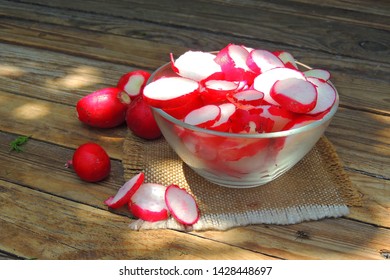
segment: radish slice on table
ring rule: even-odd
[[[306,77],[311,77],[321,79],[325,81],[328,81],[330,79],[330,75],[331,76],[329,71],[321,69],[311,69],[304,72],[303,72]]]
[[[168,208],[172,216],[180,223],[186,225],[191,225],[195,224],[198,220],[200,215],[198,206],[193,196],[183,189],[176,185],[172,184],[166,188],[165,195],[165,201]]]
[[[264,93],[264,100],[271,104],[276,105],[281,105],[271,97],[270,92],[272,87],[277,81],[286,79],[291,78],[295,78],[305,80],[307,80],[302,72],[288,68],[274,68],[257,76],[254,80],[253,88],[257,90]]]
[[[131,198],[129,204],[129,209],[135,217],[139,218],[146,221],[153,222],[163,220],[168,218],[169,212],[165,202],[165,196],[166,186],[158,184],[152,183],[143,183]]]
[[[284,51],[274,51],[273,54],[274,54],[284,63],[285,67],[292,69],[298,69],[298,67],[293,56],[288,52]]]
[[[144,174],[145,173],[141,172],[126,182],[118,191],[115,196],[112,196],[107,199],[104,203],[111,208],[115,209],[123,206],[130,201],[130,199],[135,192],[139,189],[141,185],[144,181]]]
[[[186,103],[191,102],[191,100],[196,98],[198,94],[199,83],[193,80],[181,77],[164,77],[166,78],[161,78],[147,85],[144,89],[143,95],[145,100],[150,106],[160,108],[173,108],[178,107]]]
[[[316,105],[312,110],[307,113],[308,114],[316,114],[321,113],[327,110],[332,107],[335,102],[337,93],[334,87],[328,83],[321,79],[315,78],[308,78],[308,81],[315,85],[317,90],[318,95]]]
[[[217,64],[214,60],[216,56],[210,53],[198,51],[188,51],[182,55],[174,61],[172,53],[171,58],[172,68],[176,73],[183,77],[191,79],[196,81],[200,81],[208,77],[216,72],[221,72],[221,66]]]
[[[248,57],[246,62],[249,68],[256,73],[262,73],[274,68],[282,67],[286,66],[284,64],[277,56],[270,52],[265,50],[256,49],[256,50],[251,51]]]
[[[221,113],[221,108],[216,105],[206,105],[204,106],[199,108],[192,111],[184,118],[184,122],[193,125],[198,126],[203,128],[212,126],[215,122],[219,120]]]
[[[305,80],[294,78],[288,78],[290,79],[281,80],[277,81],[273,86],[270,93],[272,98],[278,102],[281,106],[290,111],[296,113],[306,113],[310,111],[315,107],[317,99],[317,91],[315,86],[310,82]]]

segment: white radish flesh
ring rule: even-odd
[[[308,81],[315,85],[317,90],[318,95],[316,105],[312,110],[307,113],[310,114],[316,114],[321,113],[327,110],[332,107],[335,102],[337,93],[336,92],[335,88],[327,82],[321,79],[315,78],[308,78]]]
[[[249,54],[248,50],[243,47],[239,45],[231,44],[230,44],[223,49],[219,51],[215,59],[215,60],[221,67],[223,71],[228,71],[232,68],[240,68],[245,70],[249,70],[249,68],[246,63],[247,58]]]
[[[292,69],[298,69],[298,67],[293,56],[288,52],[284,51],[275,51],[277,52],[272,52],[284,63],[285,67]]]
[[[256,73],[262,73],[274,68],[283,67],[284,67],[284,63],[276,56],[270,52],[265,50],[256,49],[256,50],[251,51],[246,62],[249,68]]]
[[[299,79],[306,80],[306,79],[302,72],[288,68],[274,68],[261,74],[256,77],[254,80],[253,88],[257,90],[264,93],[264,100],[271,104],[275,105],[279,105],[279,103],[273,99],[270,95],[271,88],[277,81],[286,79],[291,78],[295,78]]]
[[[167,218],[169,212],[165,202],[165,196],[166,186],[158,184],[152,183],[144,183],[131,198],[129,205],[129,209],[134,216],[143,220],[152,222],[157,221],[163,220]]]
[[[200,81],[206,78],[212,74],[216,72],[221,72],[221,66],[217,64],[214,60],[216,56],[210,53],[198,51],[188,51],[182,55],[174,61],[171,55],[171,60],[174,67],[173,68],[177,71],[180,76],[191,79],[196,81]]]
[[[181,77],[164,77],[166,78],[161,78],[147,85],[144,89],[144,97],[150,106],[160,108],[174,108],[186,103],[193,98],[195,98],[198,93],[199,83],[193,80]]]
[[[172,185],[168,186],[165,193],[165,201],[168,208],[171,214],[176,220],[182,224],[187,225],[191,225],[195,224],[198,220],[200,215],[198,206],[193,196],[186,191],[186,190],[181,188],[176,185],[172,184]]]
[[[311,69],[306,71],[305,70],[304,74],[307,78],[311,77],[321,79],[324,81],[328,81],[330,79],[330,75],[331,76],[329,71],[321,69]]]
[[[313,84],[308,81],[300,79],[294,78],[288,78],[290,79],[280,80],[275,83],[271,90],[271,97],[278,102],[281,106],[290,111],[296,113],[306,113],[310,111],[315,107],[317,99],[317,92],[316,88]]]
[[[215,122],[219,120],[221,113],[221,109],[216,105],[206,105],[192,111],[184,118],[184,122],[188,124],[197,126],[202,127],[208,127],[212,126]]]
[[[144,173],[142,172],[133,177],[124,184],[118,191],[115,196],[112,196],[107,199],[104,203],[110,207],[115,209],[123,206],[130,201],[131,198],[134,194],[140,187],[141,185],[144,181]]]
[[[262,92],[255,90],[245,90],[232,94],[232,98],[234,102],[234,103],[238,103],[244,105],[249,105],[256,106],[260,105],[263,101],[264,95]]]
[[[230,103],[225,103],[220,105],[219,104],[220,111],[221,109],[221,114],[220,119],[211,126],[211,129],[222,131],[228,131],[230,127],[230,123],[229,120],[236,110],[236,106],[234,104]]]

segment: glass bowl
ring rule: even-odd
[[[195,172],[202,177],[211,182],[222,186],[234,188],[248,188],[263,185],[284,174],[303,158],[313,147],[327,128],[338,108],[339,98],[336,90],[336,100],[330,111],[321,119],[298,128],[278,132],[249,134],[232,133],[222,132],[200,128],[183,122],[175,118],[158,108],[152,108],[157,123],[163,135],[170,146],[184,162]],[[159,68],[153,73],[148,81],[150,83],[162,77],[178,76],[171,68],[171,64],[167,63]]]

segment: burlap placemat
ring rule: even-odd
[[[146,182],[151,182],[167,185],[174,183],[188,190],[196,199],[201,212],[201,216],[198,222],[191,227],[185,227],[175,221],[172,217],[164,221],[151,223],[140,220],[136,220],[129,225],[133,230],[165,228],[180,230],[224,230],[234,227],[256,224],[278,224],[282,225],[298,223],[304,221],[321,219],[331,217],[339,217],[349,214],[348,206],[360,206],[360,197],[358,192],[354,187],[346,174],[332,145],[325,137],[321,138],[313,149],[295,166],[285,174],[268,184],[254,188],[238,189],[222,187],[211,183],[202,178],[194,172],[184,163],[178,157],[163,138],[152,141],[144,141],[128,133],[124,143],[123,167],[125,179],[129,179],[140,171],[145,172]]]

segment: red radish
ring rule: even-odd
[[[287,68],[274,68],[257,76],[254,81],[253,88],[259,91],[264,93],[264,100],[271,104],[276,105],[280,104],[272,98],[270,94],[272,86],[278,81],[290,78],[295,78],[299,79],[306,80],[305,76],[300,71]]]
[[[262,110],[261,108],[245,109],[240,109],[238,108],[232,115],[230,118],[231,124],[231,132],[236,133],[256,133],[271,132],[273,125],[273,120],[261,116]]]
[[[257,106],[262,104],[263,102],[264,94],[261,92],[253,89],[251,90],[246,90],[238,92],[235,93],[230,95],[232,102],[233,103],[238,107],[241,107],[238,105],[248,105]]]
[[[77,102],[76,108],[78,117],[80,121],[86,124],[94,127],[103,128],[110,128],[118,126],[125,122],[125,117],[127,108],[130,101],[129,99],[125,100],[128,103],[123,103],[121,96],[122,91],[117,88],[103,88],[105,89],[98,90],[84,97]]]
[[[148,80],[151,75],[150,73],[142,70],[136,70],[127,73],[121,76],[117,84],[117,87],[128,94],[132,100],[136,97],[140,95]]]
[[[258,74],[265,72],[271,69],[280,67],[284,67],[284,64],[277,56],[270,52],[265,50],[256,49],[256,50],[251,51],[248,57],[246,62],[249,68],[253,71]]]
[[[169,55],[171,56],[172,69],[178,74],[182,77],[188,78],[196,81],[200,81],[208,77],[216,72],[221,72],[221,67],[214,61],[215,55],[210,53],[198,51],[188,51],[180,56],[174,61],[173,54]]]
[[[308,81],[300,79],[294,78],[290,78],[288,79],[280,80],[275,83],[272,88],[270,93],[271,97],[279,103],[283,107],[292,112],[297,113],[306,113],[310,111],[315,107],[317,99],[317,92],[316,88],[313,84]]]
[[[82,145],[77,148],[73,155],[72,162],[73,169],[80,178],[85,181],[92,182],[96,182],[100,181],[104,179],[109,175],[111,167],[110,159],[105,150],[99,145],[95,143],[90,142]]]
[[[162,220],[167,219],[169,214],[168,209],[165,202],[165,196],[166,186],[158,184],[152,183],[143,183],[139,188],[133,195],[130,200],[129,205],[129,209],[134,216],[141,219],[146,221],[153,222]]]
[[[285,67],[292,69],[298,69],[298,67],[293,56],[289,53],[285,51],[274,51],[273,54],[274,54],[284,63]]]
[[[336,92],[335,88],[327,82],[326,83],[323,79],[313,78],[308,78],[308,81],[315,85],[317,90],[318,95],[316,105],[312,110],[307,113],[308,114],[316,114],[321,113],[327,110],[332,107],[335,102],[337,93]]]
[[[150,107],[144,100],[142,95],[134,99],[129,106],[126,115],[126,120],[127,126],[133,133],[139,137],[150,140],[159,138],[162,134],[154,118],[152,111]]]
[[[309,78],[310,77],[316,78],[320,79],[324,81],[328,81],[330,78],[330,72],[326,70],[320,69],[311,69],[304,72],[304,75]]]
[[[225,103],[220,105],[219,106],[219,107],[221,111],[221,115],[220,119],[211,126],[210,129],[219,131],[228,132],[230,129],[231,124],[230,122],[230,118],[234,113],[236,111],[236,107],[234,104],[230,103]]]
[[[219,120],[221,113],[221,108],[216,105],[206,105],[192,111],[188,114],[186,116],[183,121],[188,124],[198,126],[204,128],[212,126],[215,122]]]
[[[112,196],[107,199],[104,203],[111,208],[115,209],[123,206],[129,202],[133,194],[139,189],[141,185],[144,181],[144,177],[145,177],[143,172],[141,172],[133,177],[124,184],[118,191],[115,196]]]
[[[196,223],[199,219],[200,214],[199,209],[195,200],[194,197],[185,190],[176,185],[172,184],[166,188],[165,195],[165,201],[168,208],[172,216],[180,223],[186,225],[192,225]]]
[[[165,77],[157,80],[145,86],[143,93],[145,100],[150,106],[158,108],[175,108],[192,101],[196,98],[199,93],[198,91],[199,87],[199,83],[193,80],[181,77]]]

